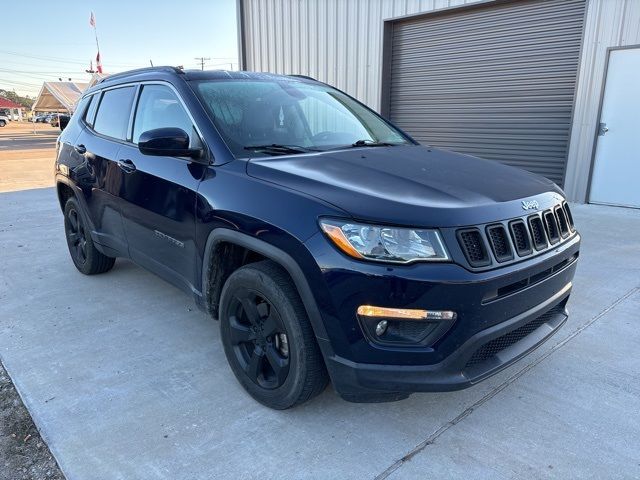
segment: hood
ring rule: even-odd
[[[420,145],[411,146],[369,147],[294,156],[254,158],[247,163],[247,173],[251,176],[311,195],[342,209],[356,219],[372,222],[400,225],[446,227],[484,223],[524,215],[522,200],[537,200],[541,208],[557,203],[562,192],[554,183],[543,177],[496,162]]]

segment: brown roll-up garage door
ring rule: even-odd
[[[491,4],[392,21],[387,24],[385,35],[386,65],[383,76],[383,111],[392,121],[412,135],[420,142],[517,166],[543,175],[558,183],[562,182],[566,162],[573,102],[577,76],[585,6],[584,0],[534,0]]]

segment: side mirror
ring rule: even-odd
[[[187,133],[179,128],[159,128],[143,132],[140,136],[138,143],[138,147],[141,153],[148,155],[159,156],[188,157],[196,159],[202,155],[202,149],[197,149],[189,148],[189,137]]]

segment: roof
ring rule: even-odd
[[[35,102],[32,107],[32,110],[43,111],[62,111],[73,112],[75,106],[82,94],[88,87],[89,83],[63,82],[44,82],[40,92]]]
[[[23,109],[26,108],[22,105],[12,101],[4,97],[0,96],[0,108],[18,108]]]
[[[115,85],[132,81],[161,80],[174,79],[178,77],[187,80],[218,80],[227,79],[282,80],[286,80],[308,82],[316,82],[312,78],[294,75],[282,75],[258,72],[215,70],[183,70],[176,67],[163,66],[144,68],[112,74],[98,82],[97,87],[92,86],[92,91],[111,85]]]
[[[285,75],[262,72],[238,71],[216,70],[185,70],[185,75],[188,80],[215,80],[228,79],[273,80],[291,80],[316,82],[313,78],[305,76],[295,75]]]

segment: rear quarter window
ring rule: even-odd
[[[135,87],[129,86],[108,90],[103,93],[102,98],[99,104],[93,127],[96,132],[116,139],[125,140],[126,138],[132,103],[134,98],[135,91]]]
[[[93,126],[95,120],[95,116],[97,111],[97,108],[100,97],[100,93],[92,95],[89,99],[90,99],[90,103],[84,115],[84,120],[88,125]]]

